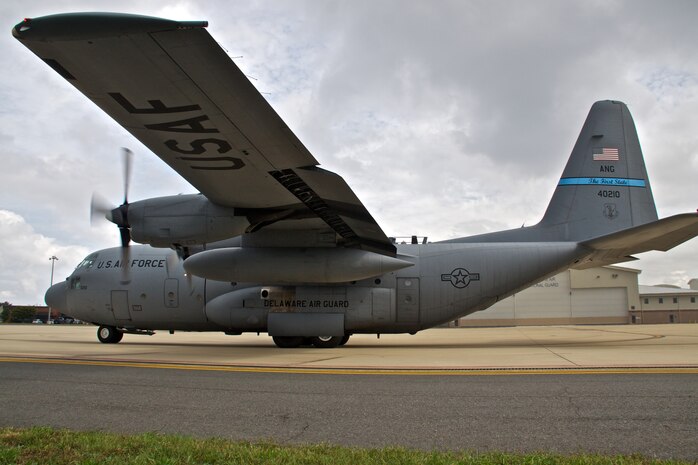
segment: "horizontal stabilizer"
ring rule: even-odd
[[[581,245],[592,250],[592,254],[584,261],[573,267],[575,269],[580,269],[627,261],[636,259],[630,255],[654,250],[666,251],[698,235],[698,213],[688,213],[673,216],[582,242]]]

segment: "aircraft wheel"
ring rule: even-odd
[[[338,347],[341,343],[342,337],[322,336],[312,337],[312,344],[317,348],[331,348]]]
[[[116,343],[120,342],[123,337],[123,333],[116,328],[112,326],[107,326],[103,325],[98,328],[97,335],[100,342],[105,343]]]
[[[348,341],[350,337],[350,335],[345,335],[341,340],[339,344],[340,346],[344,346]]]
[[[275,336],[271,337],[278,348],[296,348],[301,346],[303,342],[303,337]]]

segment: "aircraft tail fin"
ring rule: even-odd
[[[655,221],[658,217],[643,157],[633,119],[626,105],[618,101],[601,101],[595,103],[590,111],[544,216],[535,229],[544,229],[558,240],[581,241]]]

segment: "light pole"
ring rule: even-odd
[[[54,269],[55,261],[59,259],[54,255],[49,258],[49,259],[52,263],[51,268],[51,280],[50,285],[53,286]],[[48,309],[47,324],[50,324],[51,320],[51,313],[52,309],[49,305]]]

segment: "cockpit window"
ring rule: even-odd
[[[92,267],[96,260],[98,254],[94,253],[94,254],[89,255],[78,265],[76,269],[88,269]]]

